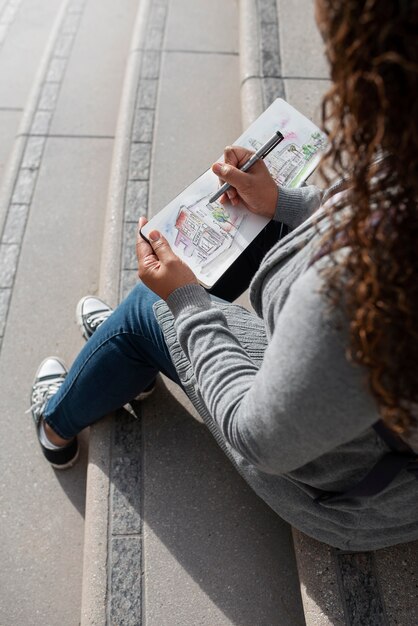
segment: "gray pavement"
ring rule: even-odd
[[[28,126],[29,137],[21,137],[17,142],[24,147],[19,160],[7,163],[17,177],[10,202],[0,208],[7,218],[0,249],[0,309],[1,317],[0,390],[2,451],[1,458],[1,526],[0,624],[20,625],[79,624],[82,572],[87,451],[87,434],[83,433],[81,461],[70,473],[55,473],[44,461],[35,438],[30,416],[24,414],[35,369],[47,354],[57,354],[70,363],[83,343],[74,322],[74,305],[83,294],[97,291],[106,198],[121,85],[137,2],[132,0],[117,6],[109,1],[71,1],[64,4],[23,0],[0,51],[1,107],[33,110],[33,120]],[[44,77],[35,76],[54,21],[61,11],[63,19],[55,44],[51,47]],[[110,49],[114,50],[110,77],[106,77]],[[67,81],[72,95],[71,110],[66,106]],[[10,145],[14,133],[5,125]],[[68,125],[60,122],[62,110]],[[0,109],[0,121],[3,114],[12,112]],[[28,48],[21,50],[26,37]],[[96,93],[101,103],[93,102]],[[54,137],[47,132],[55,127]],[[93,107],[101,112],[95,117]]]
[[[5,107],[0,110],[0,135],[1,139],[0,146],[0,182],[2,179],[2,174],[7,162],[17,132],[22,110],[18,108],[13,108]]]
[[[33,77],[37,70],[46,41],[61,3],[42,0],[4,0],[0,5],[0,182],[1,186],[3,170],[10,155],[22,115],[33,81]]]
[[[107,136],[114,137],[115,126],[119,110],[119,104],[131,34],[138,2],[134,0],[119,2],[112,0],[88,0],[77,33],[77,37],[69,60],[61,90],[60,97],[51,125],[50,134],[67,135]]]

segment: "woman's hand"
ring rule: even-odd
[[[212,167],[212,171],[220,177],[221,184],[227,182],[231,184],[231,188],[220,197],[220,202],[224,203],[229,200],[235,206],[240,200],[251,212],[273,219],[275,212],[279,191],[263,160],[259,160],[246,172],[242,172],[238,169],[255,153],[247,149],[239,146],[225,147],[224,154],[225,163],[215,163]]]
[[[141,236],[138,229],[136,248],[138,263],[138,275],[142,282],[164,300],[177,288],[190,284],[199,284],[197,279],[192,271],[172,250],[167,241],[158,231],[154,230],[149,233],[148,237],[152,244],[152,248]],[[141,229],[147,222],[147,218],[141,217],[137,228]]]

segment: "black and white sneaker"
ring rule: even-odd
[[[32,388],[30,401],[31,406],[27,413],[31,412],[34,421],[38,439],[40,445],[44,456],[55,469],[66,469],[72,467],[78,458],[79,450],[77,436],[64,446],[57,446],[53,444],[47,439],[43,424],[43,412],[48,401],[57,392],[67,376],[67,370],[63,362],[56,357],[48,357],[42,362],[37,371]]]
[[[95,331],[112,313],[113,309],[102,300],[96,296],[89,295],[82,298],[78,303],[76,309],[76,319],[84,338],[87,340],[93,335]],[[137,401],[142,401],[151,395],[154,391],[156,387],[156,379],[151,384],[142,391],[135,399]],[[126,409],[132,413],[132,409],[126,404]]]
[[[95,331],[112,313],[113,309],[99,298],[94,296],[89,295],[82,298],[78,303],[76,309],[76,319],[84,337],[87,341],[92,336]]]

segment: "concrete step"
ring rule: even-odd
[[[88,472],[82,615],[82,625],[125,624],[164,626],[298,625],[304,623],[290,529],[249,489],[222,454],[204,427],[191,419],[195,412],[183,394],[166,380],[161,380],[155,395],[138,408],[139,420],[123,414],[101,421],[91,428]],[[238,5],[217,0],[142,0],[132,42],[116,138],[103,249],[100,295],[115,305],[137,280],[134,245],[139,214],[152,215],[214,161],[241,132],[239,66]]]
[[[55,0],[4,0],[0,4],[0,187],[2,183],[2,174],[10,156],[15,138],[36,72],[38,68],[50,31],[63,3]]]
[[[81,460],[70,473],[56,473],[44,460],[36,440],[30,416],[25,415],[34,373],[41,360],[49,354],[57,354],[70,363],[83,344],[74,320],[75,305],[82,295],[97,291],[107,189],[123,72],[138,0],[128,0],[121,5],[110,0],[67,0],[61,4],[23,0],[3,46],[13,41],[12,32],[24,10],[33,9],[44,34],[43,18],[49,9],[49,33],[42,56],[32,47],[25,52],[33,82],[30,89],[18,76],[17,43],[4,59],[0,50],[1,97],[8,95],[7,107],[23,108],[19,127],[2,180],[0,207],[0,388],[2,453],[0,462],[2,514],[1,551],[2,555],[0,617],[1,624],[61,624],[69,626],[79,622],[83,549],[87,434],[81,437]],[[29,19],[20,24],[22,41],[35,37],[35,22]],[[16,74],[16,94],[27,100],[12,99],[11,80]]]
[[[413,542],[371,552],[348,553],[340,551],[313,539],[294,529],[293,534],[298,566],[301,593],[307,626],[354,626],[365,624],[369,626],[413,626],[417,625],[418,605],[418,542]]]

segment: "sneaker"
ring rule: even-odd
[[[88,340],[99,326],[112,314],[113,310],[112,308],[96,296],[84,296],[78,303],[76,309],[76,319],[79,326],[85,339]]]
[[[155,391],[156,385],[156,379],[153,380],[151,384],[144,389],[135,399],[137,401],[142,401],[147,398]]]
[[[76,319],[84,337],[87,341],[93,335],[95,331],[112,313],[113,309],[98,297],[94,296],[84,296],[78,303],[76,309]],[[156,387],[156,379],[151,384],[142,391],[135,399],[137,401],[142,401],[151,395],[154,391]],[[129,405],[126,407],[130,410]]]
[[[35,424],[38,440],[45,458],[55,469],[66,469],[72,467],[78,458],[79,451],[77,437],[70,441],[68,445],[51,449],[45,446],[41,441],[42,415],[48,400],[57,392],[64,381],[67,374],[67,370],[63,362],[59,359],[55,357],[48,357],[42,362],[37,371],[34,382],[32,386],[31,399],[31,406],[27,413],[31,412]]]

